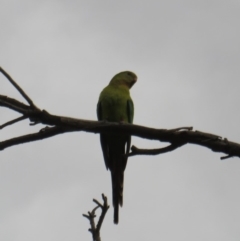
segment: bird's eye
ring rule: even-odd
[[[131,76],[132,76],[132,73],[131,72],[127,72],[128,75]]]

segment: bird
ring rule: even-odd
[[[97,105],[97,117],[99,121],[103,121],[123,123],[128,123],[132,124],[134,115],[134,105],[130,95],[130,90],[132,86],[136,83],[137,79],[137,75],[130,71],[124,71],[119,73],[114,76],[106,87],[101,91]],[[114,210],[114,216],[113,218],[114,224],[118,224],[119,220],[119,206],[123,206],[123,193],[124,173],[127,163],[127,155],[130,151],[131,140],[131,136],[127,134],[111,133],[100,133],[100,141],[104,160],[107,170],[109,169],[111,173],[112,189],[112,199]]]

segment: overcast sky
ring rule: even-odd
[[[28,94],[39,108],[46,110],[53,114],[95,120],[96,116],[96,105],[100,92],[109,82],[113,75],[124,70],[130,70],[138,74],[138,81],[130,91],[135,105],[134,123],[146,126],[160,128],[175,128],[183,126],[193,126],[195,130],[211,133],[225,137],[232,141],[240,143],[240,114],[239,109],[240,67],[240,33],[239,29],[240,17],[240,2],[236,0],[223,1],[219,0],[184,1],[172,0],[113,1],[73,0],[48,1],[24,0],[1,0],[0,17],[0,64],[19,84]],[[103,225],[101,235],[103,241],[116,240],[213,241],[240,240],[240,161],[238,157],[220,161],[222,155],[200,146],[187,145],[172,152],[158,156],[136,156],[129,159],[125,174],[124,205],[120,210],[120,225],[113,225],[113,210],[111,206]],[[101,193],[106,193],[111,205],[111,188],[110,173],[106,170],[101,151],[98,135],[81,132],[77,132],[53,137],[46,140],[12,147],[1,152],[0,165],[0,241],[68,241],[91,240],[88,220],[81,216],[94,207],[93,198],[101,199]],[[37,131],[44,126],[39,125],[32,127],[26,122],[1,130],[1,140]],[[24,101],[4,77],[0,76],[1,94]],[[132,143],[141,148],[159,147],[167,144],[133,138]],[[1,124],[18,116],[9,110],[1,108]]]

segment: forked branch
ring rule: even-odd
[[[92,234],[93,241],[101,241],[100,234],[100,230],[104,219],[107,212],[109,208],[108,202],[107,201],[107,197],[103,194],[102,193],[103,204],[102,204],[95,199],[93,199],[93,203],[94,201],[97,205],[93,210],[88,212],[88,214],[83,214],[83,216],[89,220],[91,228],[89,230]],[[97,225],[95,225],[95,217],[96,219],[95,211],[99,208],[101,208],[101,214],[97,223]]]

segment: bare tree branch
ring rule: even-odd
[[[172,129],[158,129],[124,123],[117,123],[102,121],[100,122],[53,115],[44,110],[41,110],[34,105],[33,102],[24,92],[1,67],[0,70],[18,90],[28,102],[30,104],[27,105],[7,96],[0,95],[0,105],[22,114],[23,116],[14,120],[9,121],[2,125],[0,128],[13,124],[26,118],[30,120],[31,126],[40,123],[47,126],[36,133],[25,135],[0,142],[0,150],[2,150],[12,146],[28,142],[40,140],[64,133],[76,131],[83,131],[93,133],[122,133],[151,140],[157,140],[161,142],[167,142],[171,144],[168,146],[156,149],[140,149],[134,146],[131,149],[129,156],[140,155],[156,155],[172,151],[186,144],[194,144],[203,146],[208,148],[215,152],[221,152],[227,154],[220,159],[225,159],[236,156],[236,157],[240,157],[240,144],[229,141],[225,138],[213,134],[197,131],[193,131],[193,127],[183,127]]]
[[[92,234],[93,241],[101,241],[100,234],[100,230],[105,216],[109,208],[108,202],[107,201],[107,197],[103,194],[102,193],[103,203],[104,204],[102,204],[95,199],[93,199],[93,203],[94,202],[98,205],[90,212],[89,210],[88,214],[83,214],[83,216],[89,220],[91,228],[89,230]],[[97,225],[95,225],[95,216],[96,218],[95,212],[99,207],[103,210],[102,211],[98,221]]]
[[[36,123],[40,123],[48,125],[52,125],[56,127],[55,131],[49,132],[50,130],[43,134],[41,130],[38,134],[31,134],[26,136],[14,138],[6,141],[0,142],[0,149],[2,150],[8,147],[19,144],[44,139],[59,134],[76,131],[84,131],[92,133],[107,133],[111,132],[120,133],[124,133],[142,138],[153,140],[158,140],[162,142],[168,142],[172,144],[165,149],[159,149],[151,151],[141,151],[133,148],[130,155],[143,154],[149,155],[165,153],[166,152],[171,151],[187,143],[200,145],[208,148],[215,152],[221,152],[231,156],[236,156],[240,157],[240,145],[222,138],[222,137],[215,135],[198,131],[192,131],[190,126],[187,130],[182,130],[182,128],[178,128],[173,130],[148,128],[143,126],[135,125],[124,123],[103,122],[78,119],[52,115],[45,111],[28,110],[24,111],[30,120]]]

